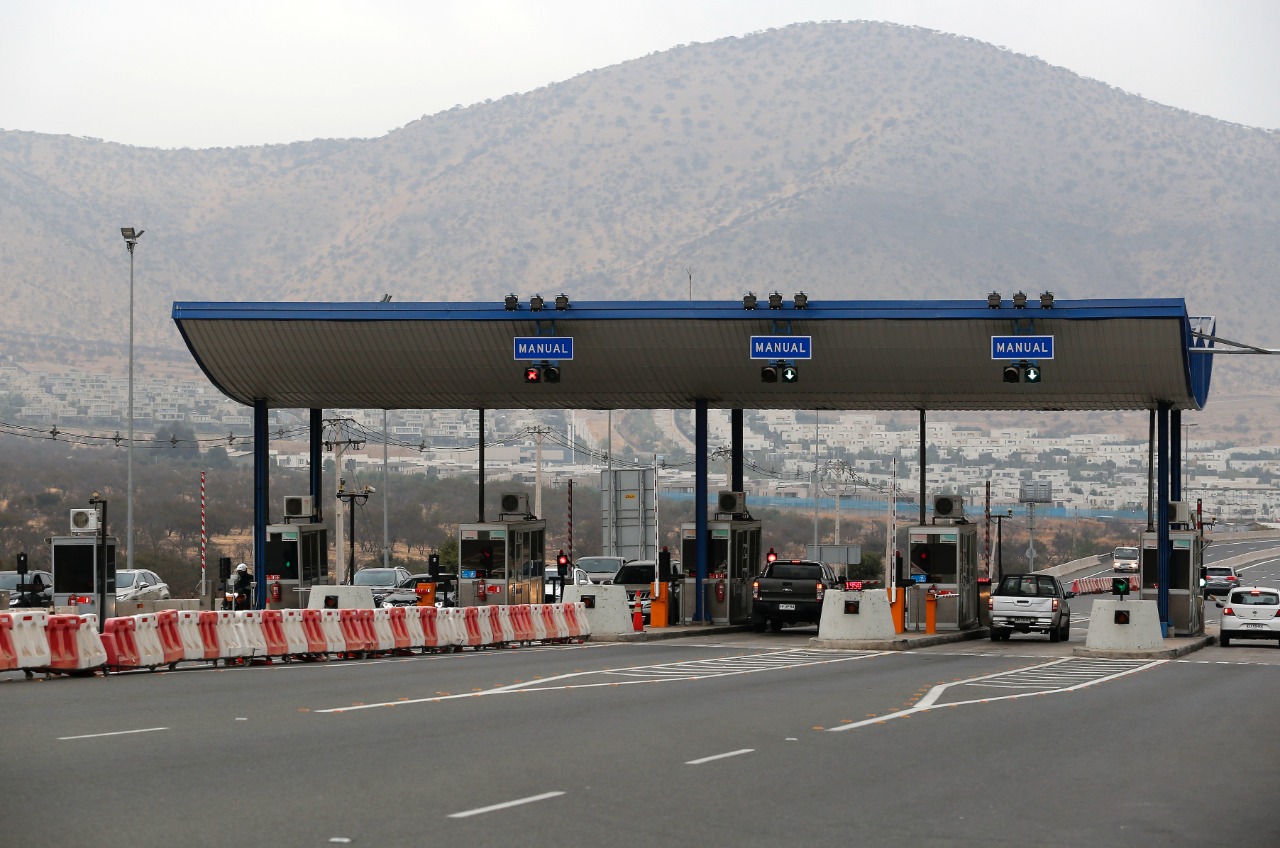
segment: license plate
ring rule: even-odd
[[[1264,629],[1265,625],[1258,623],[1243,623],[1243,627],[1247,628],[1251,628]]]
[[[781,603],[777,606],[780,611],[795,611],[795,604]]]
[[[1019,622],[1025,622],[1030,623],[1036,620],[1032,617],[1019,616],[1013,618],[1014,621]]]

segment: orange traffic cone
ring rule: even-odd
[[[644,628],[643,623],[642,605],[638,597],[635,599],[632,619],[634,632],[642,632]]]

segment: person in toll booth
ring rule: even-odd
[[[232,584],[232,591],[236,596],[236,606],[245,608],[249,607],[249,602],[252,579],[247,564],[242,562],[236,566]]]

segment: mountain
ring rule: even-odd
[[[1269,284],[1280,259],[1280,135],[1163,106],[1041,61],[963,37],[889,23],[807,23],[656,53],[530,92],[420,118],[379,138],[322,140],[258,147],[162,150],[21,131],[0,131],[0,327],[52,344],[66,338],[115,344],[127,338],[128,256],[117,229],[125,224],[146,229],[135,256],[138,343],[169,349],[181,345],[168,314],[173,300],[419,300],[501,300],[508,292],[606,299],[734,298],[748,291],[806,291],[812,299],[984,298],[988,291],[1053,291],[1059,298],[1183,296],[1194,314],[1216,315],[1222,336],[1265,346],[1279,341],[1269,319],[1280,312],[1280,288]],[[1264,374],[1258,357],[1233,357],[1234,374]],[[128,108],[163,108],[137,99]]]

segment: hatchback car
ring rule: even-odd
[[[1276,639],[1280,644],[1280,590],[1263,587],[1241,587],[1231,589],[1227,594],[1225,601],[1217,601],[1216,605],[1222,609],[1219,643],[1224,647],[1229,646],[1233,639]]]
[[[155,572],[145,569],[121,569],[116,571],[116,587],[115,592],[117,601],[148,601],[169,600],[171,596],[169,587]]]
[[[1207,596],[1225,595],[1231,590],[1241,585],[1239,577],[1234,568],[1227,566],[1217,566],[1211,565],[1206,567],[1204,593]]]
[[[53,577],[49,571],[33,570],[20,577],[16,571],[0,571],[0,590],[9,592],[9,604],[10,608],[35,607],[47,607],[51,605],[53,592]],[[27,587],[25,591],[19,591],[19,586]]]
[[[1131,546],[1116,547],[1113,553],[1113,570],[1117,573],[1139,573],[1139,548]]]

